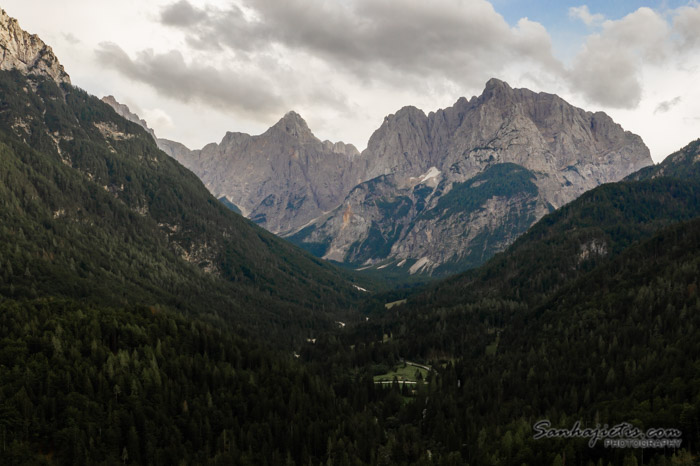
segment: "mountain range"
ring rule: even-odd
[[[622,129],[602,112],[591,113],[572,106],[556,95],[511,88],[507,83],[491,78],[480,97],[461,98],[451,107],[427,114],[414,107],[406,107],[386,117],[380,128],[372,135],[365,150],[359,153],[353,145],[318,140],[298,113],[290,112],[263,134],[256,136],[228,132],[220,143],[192,151],[181,144],[159,138],[159,147],[198,175],[217,198],[260,225],[323,258],[362,269],[377,269],[383,273],[444,275],[480,265],[498,251],[503,250],[538,219],[598,185],[619,180],[653,162],[641,138]],[[142,121],[110,97],[105,101],[133,121]]]
[[[49,47],[24,31],[2,11],[0,15],[0,305],[0,456],[2,464],[83,465],[102,464],[437,465],[608,464],[665,466],[697,463],[700,441],[700,297],[700,139],[692,142],[657,165],[645,166],[618,181],[596,186],[544,215],[514,241],[478,267],[420,287],[377,292],[378,282],[320,260],[232,211],[210,193],[199,178],[157,147],[155,134],[141,128],[145,123],[73,86]],[[557,200],[545,183],[588,182],[596,184],[606,176],[622,177],[639,158],[639,140],[600,115],[577,110],[564,119],[582,131],[572,144],[582,141],[617,150],[574,155],[578,169],[567,169],[566,144],[538,146],[537,140],[557,125],[544,110],[563,105],[557,97],[514,89],[492,80],[483,96],[463,103],[465,111],[448,139],[481,138],[477,124],[472,136],[457,129],[480,116],[521,132],[507,133],[457,163],[459,175],[421,221],[483,210],[483,202],[509,198],[533,209],[545,199]],[[562,429],[629,423],[642,431],[662,427],[681,443],[663,448],[592,448],[580,438],[535,439],[533,425],[544,418]],[[407,188],[394,175],[380,174],[362,183],[379,204],[398,189],[439,189],[449,171],[434,156],[415,169],[421,176]],[[433,132],[441,118],[410,109],[387,119],[387,130],[402,121],[410,128],[394,141],[402,147],[425,145],[423,155],[432,154]],[[298,116],[290,113],[272,135],[249,138],[250,148],[276,138],[281,148],[305,132]],[[410,157],[398,153],[388,164],[410,172]],[[344,148],[352,172],[362,156]],[[495,159],[481,167],[475,155],[483,150]],[[498,108],[513,119],[489,119]],[[297,151],[319,147],[309,138]],[[538,132],[524,130],[539,120]],[[489,99],[510,101],[489,107]]]

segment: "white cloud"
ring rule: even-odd
[[[601,32],[589,36],[581,52],[575,57],[569,78],[574,90],[580,92],[592,103],[615,108],[634,108],[641,102],[643,89],[642,80],[642,68],[646,65],[662,65],[668,57],[668,49],[670,37],[670,29],[665,19],[649,8],[641,8],[617,21],[608,20],[603,24]]]
[[[157,108],[143,110],[140,117],[147,121],[150,127],[158,134],[162,134],[170,129],[174,128],[174,123],[172,118],[164,109]]]
[[[584,5],[576,7],[569,7],[569,15],[571,18],[575,18],[579,19],[588,26],[592,26],[597,25],[601,23],[605,20],[605,16],[599,13],[591,14],[587,5]]]

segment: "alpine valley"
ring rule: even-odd
[[[491,79],[480,97],[461,98],[451,107],[427,114],[414,107],[406,107],[386,117],[361,154],[352,145],[317,140],[299,114],[291,112],[261,136],[228,132],[221,142],[193,151],[173,141],[157,140],[161,148],[199,176],[213,194],[256,223],[325,259],[345,263],[360,269],[380,269],[385,273],[445,275],[477,266],[512,243],[538,219],[600,184],[616,181],[653,162],[641,138],[622,129],[605,114],[585,112],[554,95],[513,88],[501,80]],[[135,122],[141,121],[111,97],[104,100]]]
[[[552,94],[538,94],[491,79],[482,95],[428,115],[410,106],[388,117],[361,153],[348,144],[318,141],[298,114],[291,112],[261,136],[232,133],[196,152],[160,138],[112,96],[101,100],[76,87],[50,47],[1,10],[0,23],[0,464],[15,465],[585,465],[692,465],[700,458],[700,138],[653,166],[641,138],[624,131],[607,116],[576,109]],[[622,424],[667,434],[665,448],[609,448],[563,430]],[[392,289],[380,277],[391,272],[408,275],[460,273],[419,286]],[[545,418],[561,434],[535,439],[535,424]],[[371,275],[336,266],[333,261],[375,269]]]

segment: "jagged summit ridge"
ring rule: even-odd
[[[320,212],[330,211],[338,205],[353,186],[361,181],[359,165],[355,160],[360,154],[355,146],[341,142],[321,141],[313,134],[305,120],[296,111],[290,111],[264,133],[256,136],[238,132],[227,132],[219,143],[211,143],[198,150],[191,150],[182,144],[165,139],[156,139],[160,149],[200,176],[209,190],[218,198],[226,197],[236,209],[274,233],[283,233],[292,231],[316,218]],[[155,137],[153,132],[142,119],[109,95],[101,99],[119,114],[143,127]]]
[[[70,78],[49,46],[44,43],[37,35],[30,34],[23,30],[15,19],[10,17],[4,10],[0,9],[0,70],[9,70],[16,69],[25,74],[30,74],[48,76],[58,84],[65,83],[70,84]]]
[[[572,106],[556,95],[515,88],[500,79],[490,79],[479,97],[458,99],[453,106],[426,114],[417,108],[408,106],[385,118],[381,126],[370,138],[367,148],[362,154],[364,182],[357,185],[334,212],[322,216],[310,227],[293,237],[297,244],[313,246],[324,258],[356,264],[360,267],[396,267],[418,271],[444,273],[479,264],[509,244],[539,218],[602,183],[617,181],[652,162],[647,148],[640,137],[624,130],[603,112],[594,113]],[[430,185],[416,184],[427,173],[436,173]],[[507,187],[512,182],[517,189]]]
[[[506,82],[501,80],[497,78],[491,78],[486,82],[484,90],[483,95],[487,95],[497,93],[499,92],[504,93],[512,93],[514,89]]]
[[[627,132],[602,112],[593,113],[573,106],[554,94],[514,88],[503,80],[490,79],[479,97],[460,97],[453,106],[428,113],[411,105],[385,117],[361,154],[351,145],[318,140],[298,112],[289,112],[261,136],[228,132],[219,144],[212,143],[195,152],[171,141],[159,140],[160,147],[198,175],[217,198],[226,197],[244,215],[273,232],[287,237],[323,258],[364,266],[397,267],[412,272],[445,273],[476,265],[504,248],[539,218],[602,183],[616,181],[652,162],[648,150],[639,136]],[[518,189],[507,188],[513,182]]]

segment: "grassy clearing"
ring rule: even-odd
[[[419,379],[426,380],[428,371],[422,368],[410,365],[402,366],[404,365],[398,365],[395,369],[383,374],[374,376],[374,382],[378,382],[393,381],[395,376],[399,382],[405,381],[408,382],[417,382]],[[419,373],[421,377],[417,377]]]
[[[393,301],[395,302],[386,303],[385,306],[386,309],[390,309],[396,306],[404,304],[408,300],[404,299],[401,299],[403,300]]]
[[[498,333],[495,339],[491,344],[486,347],[485,352],[486,356],[491,356],[496,354],[498,348],[500,337],[500,333]]]

